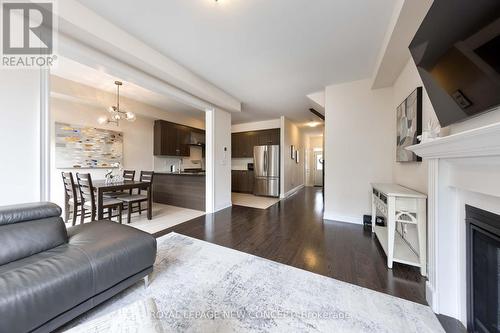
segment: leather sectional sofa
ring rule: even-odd
[[[51,203],[35,203],[0,207],[0,332],[50,332],[146,277],[152,272],[156,254],[156,239],[149,234],[128,226],[109,221],[97,221],[73,227],[67,230],[61,218],[61,208]]]

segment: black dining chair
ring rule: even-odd
[[[81,213],[81,200],[79,194],[76,189],[73,176],[71,172],[61,172],[64,187],[65,205],[65,223],[68,223],[70,218],[70,213],[72,216],[72,225],[73,227],[76,223],[79,212]]]
[[[148,196],[146,192],[146,195],[141,194],[143,190],[139,189],[137,194],[132,194],[128,196],[121,196],[116,199],[121,201],[125,204],[127,204],[126,208],[127,210],[127,223],[129,224],[131,221],[131,215],[133,211],[133,207],[136,203],[138,206],[138,211],[140,215],[142,212],[142,202],[148,201]],[[151,187],[153,182],[154,172],[152,171],[141,171],[140,176],[140,182],[149,182]]]
[[[92,183],[91,175],[88,173],[77,173],[76,176],[80,192],[80,196],[82,201],[81,216],[81,224],[83,224],[86,210],[90,210],[91,222],[96,220],[97,207],[94,190]],[[104,198],[102,204],[103,209],[107,209],[108,213],[108,218],[110,221],[112,217],[112,209],[115,208],[118,210],[118,221],[121,225],[122,221],[122,209],[123,205],[122,202],[116,199],[108,198]]]

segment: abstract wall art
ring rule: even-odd
[[[397,108],[397,141],[396,162],[420,162],[421,158],[414,153],[405,149],[407,147],[418,143],[417,136],[422,135],[422,87],[419,87],[411,93]]]
[[[56,168],[108,168],[115,167],[122,164],[123,158],[123,132],[100,129],[96,128],[55,122],[55,138]]]

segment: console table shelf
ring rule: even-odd
[[[387,267],[392,268],[393,262],[397,262],[418,267],[419,267],[423,276],[426,276],[426,195],[409,189],[396,184],[374,184],[372,186],[372,232],[375,234],[387,256]],[[416,239],[418,239],[418,253],[414,251],[408,242],[397,229],[397,225],[415,225]],[[386,219],[386,226],[376,226],[375,221],[377,214],[383,215]],[[406,230],[406,227],[401,227],[401,230]]]

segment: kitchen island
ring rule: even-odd
[[[179,173],[161,172],[155,172],[153,182],[153,202],[197,210],[205,211],[205,173],[201,172],[197,173],[183,172]]]

